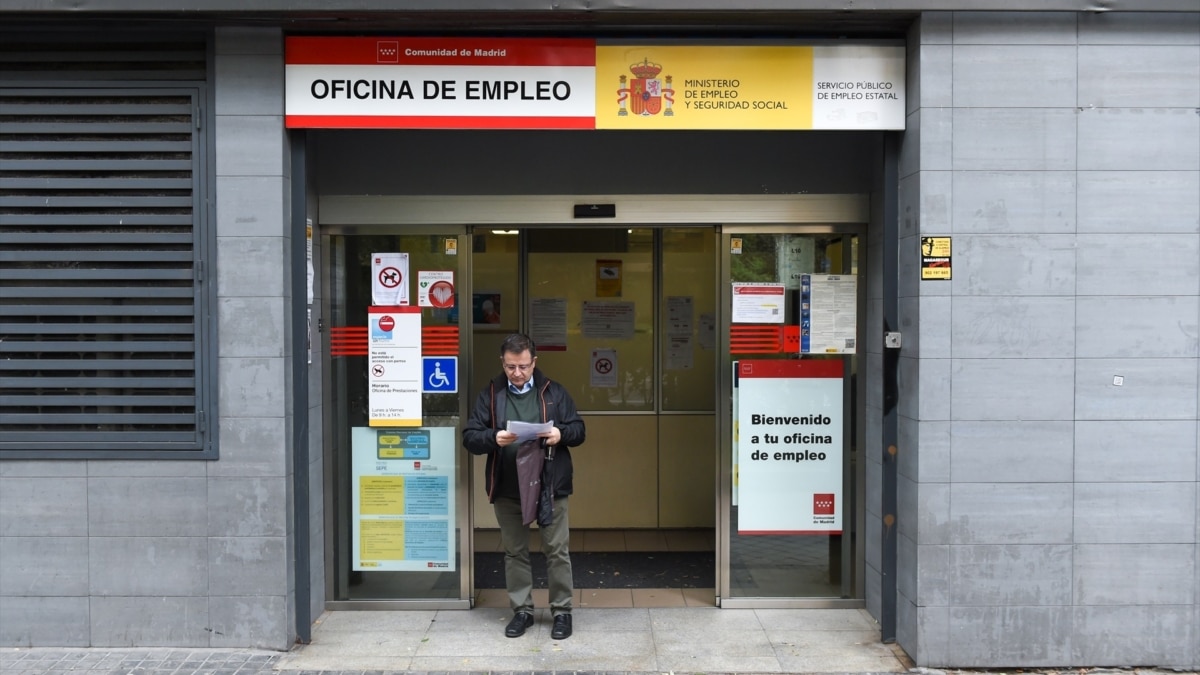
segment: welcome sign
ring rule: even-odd
[[[896,45],[766,46],[673,46],[596,44],[595,40],[523,38],[433,38],[289,37],[286,41],[286,125],[293,128],[653,129],[875,130],[904,128],[904,47]]]

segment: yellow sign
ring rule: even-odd
[[[921,280],[950,280],[952,271],[951,237],[921,237]]]
[[[380,563],[372,561],[386,560],[399,561],[406,559],[405,534],[405,520],[364,520],[361,524],[360,555],[363,560],[362,567],[381,567]]]
[[[405,478],[401,476],[361,476],[360,481],[360,514],[367,515],[405,515]]]
[[[596,50],[596,129],[812,129],[813,109],[813,48],[792,46],[774,47],[748,46],[598,46]]]
[[[623,260],[598,260],[596,262],[596,297],[622,297],[622,274]]]

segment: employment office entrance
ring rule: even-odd
[[[332,607],[504,605],[502,566],[494,517],[483,493],[482,460],[462,451],[459,432],[476,394],[498,371],[498,345],[509,331],[528,332],[538,344],[538,367],[570,389],[588,426],[588,441],[573,453],[576,473],[570,513],[578,607],[692,603],[728,606],[831,606],[861,604],[856,481],[858,342],[863,289],[857,284],[867,200],[860,196],[615,199],[603,203],[561,198],[328,200],[322,211],[327,262],[331,425],[327,445]],[[419,319],[423,359],[454,382],[453,390],[424,392],[420,428],[371,427],[371,359],[363,343],[378,313],[371,310],[380,254],[405,254],[405,299]],[[739,404],[754,396],[770,417],[819,417],[825,468],[835,470],[810,486],[803,463],[792,458],[767,472],[786,481],[782,488],[759,470],[752,486],[742,480],[752,450],[780,452],[769,440],[738,438]],[[445,502],[421,498],[423,513],[403,515],[402,498],[384,498],[370,489],[391,477],[426,491],[445,490]],[[819,389],[796,388],[760,374],[819,364]],[[815,514],[814,494],[825,497],[838,517],[801,525],[791,514]],[[571,218],[576,205],[613,213],[607,222]],[[429,297],[431,286],[449,281],[454,299]],[[420,537],[415,545],[396,536],[395,521]],[[410,436],[428,444],[411,455],[402,446]],[[836,319],[841,333],[836,350],[826,334]],[[814,407],[817,400],[836,403],[834,414]]]

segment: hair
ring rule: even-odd
[[[537,356],[535,343],[526,335],[521,333],[512,333],[505,338],[500,347],[500,354],[502,358],[507,353],[520,354],[528,349],[532,358]]]

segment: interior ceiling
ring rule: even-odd
[[[542,12],[481,12],[473,11],[421,12],[350,12],[344,11],[276,13],[240,12],[223,14],[217,13],[188,12],[186,25],[279,25],[290,33],[443,35],[452,34],[607,37],[626,39],[740,37],[761,39],[809,37],[820,38],[902,38],[915,18],[916,12],[792,11],[757,11],[753,12],[709,11],[670,12],[656,11],[613,11],[597,12],[546,11]],[[160,13],[140,15],[128,13],[110,14],[90,12],[71,16],[94,26],[97,22],[119,22],[123,28],[180,23],[179,15]],[[46,22],[61,29],[67,17],[60,14]],[[37,19],[24,13],[22,20]]]

